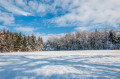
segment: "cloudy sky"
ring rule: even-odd
[[[19,32],[21,32],[25,34],[29,34],[33,33],[38,36],[41,35],[47,38],[47,37],[54,36],[62,36],[68,31],[74,32],[78,30],[93,31],[91,30],[97,29],[110,28],[114,28],[118,29],[120,25],[120,0],[0,0],[0,29],[4,29],[2,28],[8,29],[12,31]]]

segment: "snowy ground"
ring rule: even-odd
[[[0,56],[0,79],[120,79],[120,50],[103,50],[97,51],[90,50],[86,51],[53,51],[47,52],[49,51],[39,52],[29,52],[21,53],[23,52],[15,53],[1,53]]]

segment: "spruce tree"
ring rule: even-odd
[[[42,38],[38,37],[36,49],[37,51],[41,51],[43,48],[43,43]]]
[[[25,34],[22,39],[21,51],[27,51],[27,40]]]
[[[32,51],[35,51],[36,47],[36,38],[33,33],[30,39],[32,40],[30,40],[31,48]]]

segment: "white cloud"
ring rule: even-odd
[[[1,26],[0,24],[0,30],[7,29],[9,29],[5,26]]]
[[[58,17],[54,19],[55,23],[56,23],[60,26],[74,26],[72,25],[79,26],[84,25],[84,26],[88,24],[95,24],[99,23],[104,24],[115,25],[120,22],[120,1],[118,0],[66,0],[65,2],[63,1],[64,2],[60,5],[62,6],[63,10],[65,9],[70,12],[65,14],[65,15]],[[62,1],[60,0],[57,2]]]
[[[86,27],[78,27],[76,28],[75,29],[75,30],[86,31],[90,30],[90,28]]]
[[[100,24],[92,24],[88,26],[82,26],[75,28],[75,30],[80,31],[89,31],[97,29],[103,29],[107,27],[108,26],[104,27],[104,25]]]
[[[37,33],[35,33],[36,37],[40,36],[41,37],[42,37],[44,42],[45,42],[50,38],[55,38],[53,37],[58,38],[62,37],[66,34],[65,33],[55,34],[49,34],[41,33],[43,34]]]
[[[34,10],[37,10],[38,6],[38,5],[37,1],[29,1],[29,3],[28,3],[30,7]]]
[[[4,24],[9,24],[14,23],[14,15],[20,15],[27,16],[31,15],[38,16],[43,16],[50,12],[56,15],[60,12],[63,15],[56,17],[49,21],[56,23],[59,27],[64,26],[77,26],[79,27],[75,29],[80,29],[85,30],[87,26],[88,27],[92,28],[92,26],[88,26],[88,24],[92,25],[99,24],[103,24],[108,25],[106,24],[113,26],[117,26],[120,22],[120,0],[63,0],[56,0],[52,2],[51,0],[40,0],[42,1],[34,0],[29,0],[31,1],[23,0],[0,0],[0,7],[6,11],[10,12],[9,13],[3,12],[0,13],[0,22],[4,22]],[[3,11],[2,9],[1,11]],[[56,8],[57,7],[59,8]],[[86,27],[83,27],[84,26]]]
[[[37,11],[38,12],[45,12],[46,10],[46,5],[43,4],[39,4]]]
[[[9,25],[14,23],[14,16],[11,14],[5,12],[1,12],[0,10],[0,22],[3,22],[5,26],[6,25]]]
[[[16,27],[15,30],[18,31],[22,32],[26,34],[32,34],[34,32],[35,28],[29,27]]]
[[[16,4],[18,4],[20,6],[26,6],[25,1],[23,0],[15,0]]]
[[[14,14],[23,15],[26,16],[31,14],[28,12],[26,12],[21,9],[13,4],[14,1],[10,1],[12,0],[8,1],[10,0],[0,0],[0,6],[1,6],[8,11],[13,13]]]
[[[47,3],[46,5],[41,3],[38,3],[38,1],[29,1],[29,7],[31,7],[33,12],[33,10],[38,13],[41,12],[45,12],[46,11]]]
[[[53,11],[54,8],[51,6],[53,5],[51,5],[37,1],[38,0],[33,0],[35,1],[30,1],[28,2],[30,11],[33,15],[38,16],[44,16],[48,13]],[[49,2],[48,0],[47,2]]]

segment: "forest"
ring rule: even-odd
[[[27,35],[29,36],[25,35],[20,34],[22,33],[18,33],[10,32],[9,30],[5,31],[7,30],[1,30],[0,33],[0,52],[17,52],[21,51],[22,52],[37,51],[41,51],[43,47],[43,42],[41,37],[37,37],[39,38],[37,40],[36,37],[33,33],[31,36]]]
[[[120,49],[120,31],[112,29],[108,29],[106,28],[104,29],[100,31],[99,31],[96,29],[95,31],[89,32],[82,31],[78,31],[74,33],[69,32],[67,33],[66,34],[64,37],[58,38],[49,38],[47,42],[46,44],[45,42],[44,49],[45,50],[107,50]]]
[[[67,32],[65,35],[65,36],[58,38],[54,37],[54,38],[52,37],[47,40],[47,42],[43,42],[44,40],[40,37],[36,38],[36,36],[34,34],[30,35],[23,35],[20,31],[20,33],[11,32],[8,30],[1,30],[0,33],[0,52],[24,52],[41,51],[52,51],[69,50],[107,50],[120,49],[120,31],[112,29],[104,29],[100,31],[96,29],[96,30],[91,32],[79,31],[74,32],[76,33]]]

